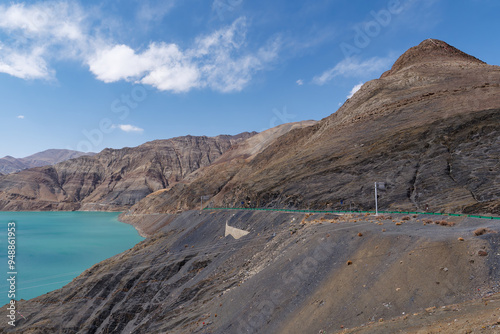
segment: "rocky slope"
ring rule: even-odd
[[[91,156],[96,153],[87,153],[63,149],[50,149],[26,157],[17,159],[13,157],[9,156],[0,159],[0,173],[7,174],[30,168],[51,165],[64,161],[86,155]]]
[[[379,319],[375,322],[371,322],[358,327],[343,331],[342,333],[357,334],[375,334],[398,333],[414,334],[435,333],[447,334],[466,333],[472,334],[479,333],[483,334],[487,333],[496,334],[500,332],[500,320],[498,316],[498,312],[500,307],[500,294],[496,293],[477,300],[443,306],[439,308],[433,306],[412,314],[407,314],[385,321]]]
[[[177,216],[152,237],[140,243],[130,250],[93,266],[63,288],[28,301],[15,303],[23,317],[18,317],[16,328],[12,330],[3,325],[0,332],[45,333],[218,333],[222,334],[251,333],[318,333],[322,330],[332,333],[383,319],[398,318],[403,314],[423,313],[426,308],[461,303],[491,295],[499,290],[500,268],[497,254],[500,250],[499,228],[492,221],[458,217],[448,217],[438,224],[424,215],[405,217],[399,215],[378,217],[359,215],[336,216],[329,214],[308,215],[295,213],[228,211],[185,212]],[[225,224],[251,233],[238,239],[225,235]],[[478,236],[473,231],[484,227],[487,232]]]
[[[225,153],[210,165],[199,169],[192,173],[179,183],[174,184],[170,187],[160,190],[149,195],[134,206],[130,211],[132,213],[140,213],[177,212],[197,207],[201,204],[200,197],[205,196],[210,197],[205,200],[205,205],[214,205],[214,201],[208,201],[213,195],[225,187],[225,185],[251,161],[280,137],[289,132],[298,129],[306,128],[315,125],[317,121],[301,121],[303,122],[288,123],[269,129],[247,139],[236,145]],[[136,226],[140,222],[136,222]]]
[[[441,41],[430,39],[409,50],[398,59],[392,68],[376,80],[368,82],[335,113],[312,126],[295,129],[275,139],[258,154],[244,161],[238,158],[222,157],[224,164],[215,164],[193,175],[188,183],[179,184],[168,190],[150,195],[131,209],[136,213],[161,212],[175,212],[179,209],[195,208],[200,195],[210,195],[206,205],[219,207],[236,206],[335,209],[352,207],[358,209],[374,209],[374,181],[385,182],[386,190],[379,193],[380,207],[384,209],[437,211],[477,213],[500,213],[500,131],[500,67],[489,65]]]
[[[200,137],[189,136],[149,142],[134,148],[114,149],[106,149],[94,156],[84,156],[50,166],[34,168],[0,177],[0,210],[124,210],[150,193],[166,187],[181,180],[187,175],[199,168],[210,164],[239,141],[251,137],[255,133],[244,133],[236,136]]]

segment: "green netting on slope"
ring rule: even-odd
[[[283,209],[259,208],[205,208],[202,210],[240,210],[263,211],[286,212],[311,213],[375,213],[375,211],[333,211],[311,210]],[[465,217],[485,219],[500,220],[500,217],[461,214],[445,213],[419,212],[395,211],[379,211],[379,213],[384,214],[414,214],[437,215],[443,215],[452,216]]]

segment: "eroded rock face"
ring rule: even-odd
[[[253,135],[255,133],[244,133],[236,136],[200,137],[189,136],[149,142],[134,148],[114,149],[106,149],[94,156],[84,156],[54,165],[25,170],[15,174],[5,175],[0,178],[0,210],[124,210],[149,194],[179,181],[198,168],[209,165],[236,143]]]
[[[278,137],[253,156],[246,159],[221,157],[224,162],[201,169],[191,176],[188,182],[175,185],[170,189],[149,196],[132,208],[136,212],[172,212],[196,207],[200,195],[211,195],[208,205],[221,207],[230,206],[274,207],[329,209],[374,209],[374,181],[385,182],[388,188],[378,194],[381,209],[445,211],[453,212],[500,213],[500,131],[500,67],[489,65],[441,41],[430,39],[409,50],[398,59],[392,68],[378,79],[368,82],[335,113],[312,126],[297,128]]]
[[[303,121],[301,122],[289,123],[278,126],[260,133],[239,143],[225,153],[211,165],[199,169],[189,175],[181,182],[174,184],[170,187],[158,191],[149,195],[134,206],[130,211],[134,213],[146,213],[165,212],[176,213],[183,210],[188,210],[195,207],[199,208],[201,196],[208,196],[204,206],[214,206],[213,194],[219,193],[231,180],[241,172],[243,168],[280,137],[292,131],[313,126],[318,122],[314,121]]]

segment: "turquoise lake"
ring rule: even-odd
[[[6,278],[0,282],[0,306],[9,302],[8,294],[9,286],[7,280],[9,271],[7,254],[8,248],[8,223],[12,221],[16,222],[16,255],[15,262],[17,274],[16,289],[16,300],[32,298],[62,287],[91,266],[105,259],[131,248],[143,239],[132,226],[118,221],[118,213],[96,212],[0,212],[0,268]]]

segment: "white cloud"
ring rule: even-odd
[[[196,40],[194,47],[186,52],[200,68],[201,76],[200,86],[207,86],[211,88],[222,92],[241,91],[252,78],[255,72],[264,69],[267,64],[273,61],[277,58],[280,45],[279,40],[274,40],[252,53],[246,52],[243,49],[245,45],[247,28],[247,22],[245,18],[240,18],[234,21],[232,25],[206,36],[201,37]]]
[[[129,45],[114,42],[108,29],[99,30],[99,17],[88,15],[78,3],[70,0],[57,0],[30,4],[21,4],[0,5],[0,34],[5,32],[8,37],[0,43],[0,72],[23,79],[55,79],[52,62],[72,60],[86,64],[98,80],[108,83],[122,80],[150,85],[160,90],[178,93],[197,88],[208,88],[223,92],[240,91],[246,86],[257,72],[264,69],[277,58],[280,45],[279,40],[271,40],[267,45],[251,50],[246,43],[247,21],[244,17],[238,19],[228,26],[208,34],[199,36],[187,47],[182,47],[178,44],[162,42],[151,43],[142,49],[136,49]],[[172,9],[177,0],[162,1],[150,0],[142,3],[137,15],[139,20],[148,21],[159,20]]]
[[[127,124],[120,124],[118,125],[112,125],[112,128],[117,128],[125,132],[130,133],[141,133],[145,130],[143,129],[133,125]]]
[[[231,25],[206,36],[198,37],[191,48],[182,51],[176,44],[158,43],[151,43],[145,51],[137,52],[125,45],[117,45],[100,50],[88,60],[90,71],[100,80],[107,82],[113,82],[121,80],[134,81],[153,86],[162,91],[186,92],[194,88],[208,87],[222,92],[239,91],[249,82],[255,72],[264,68],[266,64],[272,61],[278,56],[279,42],[275,41],[259,49],[254,53],[247,53],[241,50],[245,44],[246,24],[246,18],[240,18]]]
[[[200,75],[199,70],[194,66],[179,64],[177,64],[171,67],[167,66],[161,66],[152,71],[140,81],[143,83],[153,86],[162,91],[172,91],[177,93],[182,92],[186,92],[193,88],[198,87],[201,85],[199,81]]]
[[[85,17],[79,6],[75,2],[57,1],[49,1],[28,5],[22,4],[0,5],[0,31],[6,32],[6,36],[0,45],[0,72],[23,79],[52,79],[55,72],[50,68],[49,61],[56,58],[75,58],[85,47],[85,36],[82,23]]]
[[[52,76],[53,72],[48,66],[42,55],[44,49],[36,48],[26,53],[19,53],[16,51],[5,48],[0,48],[0,72],[23,79],[47,79]]]
[[[22,3],[12,4],[8,7],[0,4],[0,28],[7,29],[8,31],[23,35],[27,38],[38,36],[55,38],[59,40],[78,40],[84,38],[81,28],[81,24],[84,16],[79,6],[75,2],[59,1],[49,1],[38,3],[28,6]]]
[[[395,58],[392,54],[383,58],[379,57],[375,57],[362,61],[361,61],[356,57],[352,57],[346,58],[337,64],[332,68],[313,78],[313,83],[320,85],[323,85],[338,76],[349,77],[363,77],[389,69]]]
[[[128,46],[124,45],[117,45],[103,50],[99,50],[94,56],[89,59],[89,65],[91,72],[93,72],[99,80],[109,83],[121,80],[132,80],[141,77],[146,73],[150,74],[156,71],[161,71],[164,67],[169,67],[173,69],[178,69],[182,67],[189,67],[189,65],[184,65],[184,57],[175,44],[168,44],[162,43],[160,44],[152,43],[146,51],[136,54],[134,50]]]
[[[161,43],[161,44],[151,43],[147,49],[141,53],[137,53],[127,45],[116,45],[108,49],[98,51],[98,53],[89,59],[89,63],[90,71],[96,75],[96,78],[107,83],[121,80],[136,81],[154,86],[161,90],[170,90],[176,92],[184,92],[198,86],[200,74],[199,70],[179,49],[177,45]]]
[[[302,79],[300,79],[296,81],[297,85],[302,86],[304,83]]]
[[[17,118],[19,119],[23,119],[26,117],[23,115],[18,115]]]
[[[362,82],[358,84],[353,87],[350,92],[348,96],[347,97],[348,99],[352,97],[356,92],[360,90],[363,84]]]

